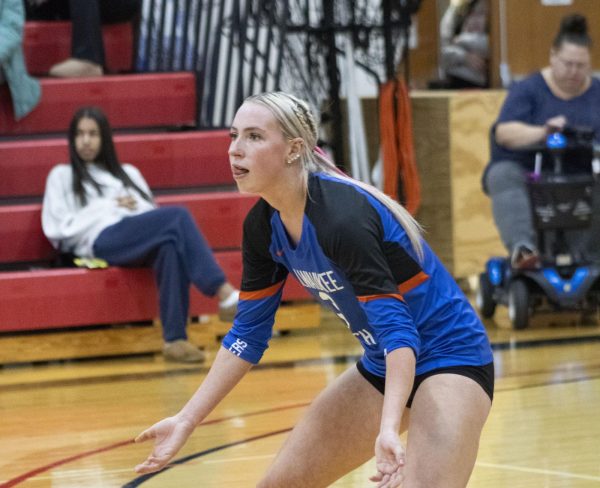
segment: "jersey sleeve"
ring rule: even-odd
[[[271,228],[269,218],[269,209],[265,202],[259,201],[255,207],[251,210],[244,222],[243,243],[243,268],[242,283],[237,312],[231,329],[222,341],[224,347],[234,354],[243,359],[254,364],[258,363],[267,348],[271,337],[275,314],[280,303],[283,288],[288,272],[285,268],[273,260],[270,253]]]

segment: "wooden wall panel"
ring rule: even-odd
[[[505,91],[484,91],[412,92],[412,102],[415,146],[422,191],[422,203],[417,218],[425,227],[427,240],[451,273],[458,278],[465,278],[483,271],[486,260],[493,255],[504,255],[505,251],[501,243],[493,220],[489,198],[483,193],[480,182],[483,171],[489,159],[489,129],[496,117],[505,96]]]
[[[491,212],[490,199],[482,192],[481,181],[483,171],[489,160],[489,130],[496,118],[504,98],[504,92],[488,92],[478,93],[459,92],[450,99],[449,120],[451,138],[450,151],[453,227],[452,237],[454,256],[454,272],[456,276],[465,277],[483,271],[485,262],[491,255],[504,255],[505,251],[500,241]]]
[[[497,117],[506,94],[505,90],[474,90],[436,91],[414,90],[411,94],[415,151],[421,186],[421,205],[416,217],[425,229],[425,238],[451,273],[458,278],[467,278],[483,271],[485,263],[490,256],[507,254],[500,241],[492,216],[490,200],[483,192],[481,185],[481,177],[489,159],[489,129]],[[371,164],[376,157],[379,144],[379,133],[376,99],[364,99],[363,104]]]
[[[450,139],[449,110],[448,95],[444,92],[433,92],[429,94],[416,92],[412,96],[413,125],[416,156],[419,172],[421,188],[421,204],[417,217],[420,223],[424,226],[426,233],[426,239],[445,265],[452,271],[454,267],[454,256],[451,243],[452,229],[452,202],[450,179],[450,153],[449,149]]]

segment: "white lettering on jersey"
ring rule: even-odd
[[[346,317],[341,313],[340,309],[336,303],[331,296],[326,293],[321,291],[320,293],[319,291],[319,298],[321,298],[321,300],[330,302],[335,310],[336,315],[345,322],[346,326],[350,329],[350,324]]]
[[[228,350],[234,354],[239,357],[244,351],[246,348],[248,344],[240,339],[237,339],[229,348]]]
[[[302,285],[307,288],[330,293],[344,289],[344,287],[339,285],[336,280],[334,275],[334,271],[332,270],[321,273],[293,269],[294,274]]]
[[[362,329],[358,331],[353,333],[353,335],[360,339],[367,345],[376,345],[376,342],[374,338],[370,332],[366,329]]]
[[[332,306],[337,316],[344,321],[348,329],[351,329],[350,324],[346,317],[342,314],[340,309],[335,301],[331,296],[326,293],[321,291],[319,294],[319,298],[325,302],[329,302]],[[352,333],[367,346],[373,346],[377,344],[375,339],[369,330],[364,329]]]

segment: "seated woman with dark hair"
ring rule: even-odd
[[[153,268],[159,291],[160,316],[163,326],[164,347],[163,352],[167,360],[186,362],[204,361],[204,353],[188,342],[186,332],[189,304],[189,288],[191,282],[206,296],[218,296],[221,315],[232,317],[236,310],[239,293],[227,280],[214,258],[211,250],[186,208],[173,206],[157,208],[149,188],[141,173],[133,165],[120,163],[117,157],[108,120],[100,108],[84,107],[74,115],[69,130],[70,164],[59,164],[52,169],[47,180],[42,213],[43,231],[56,249],[83,257],[100,258],[115,266],[147,266]]]

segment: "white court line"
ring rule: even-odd
[[[592,481],[600,481],[600,477],[596,476],[573,473],[569,472],[517,466],[512,465],[481,462],[477,461],[476,466],[484,468],[490,468],[546,475],[548,475]],[[30,478],[30,480],[46,480],[60,478],[71,478],[80,477],[83,475],[89,475],[90,473],[107,475],[114,473],[133,471],[131,468],[124,469],[102,470],[100,474],[97,469],[89,469],[67,470],[54,472],[52,476],[38,476]],[[204,460],[201,464],[213,464],[235,462],[243,462],[261,459],[272,458],[276,454],[264,454],[266,455],[248,456],[216,460]]]
[[[123,473],[128,471],[133,473],[133,468],[109,469],[85,468],[87,469],[76,469],[55,471],[51,474],[43,476],[35,476],[28,479],[42,481],[43,480],[77,478],[91,474],[98,475],[106,475],[119,473]],[[202,464],[235,463],[239,462],[252,461],[259,459],[265,459],[275,457],[275,454],[264,454],[260,456],[245,456],[227,459],[221,459],[205,460],[200,463]]]
[[[135,474],[133,468],[110,469],[92,468],[87,468],[83,469],[63,470],[56,470],[51,472],[47,475],[39,476],[35,476],[27,479],[27,481],[41,480],[64,479],[86,477],[90,475],[98,476],[101,475],[107,475],[115,473],[130,472]]]
[[[600,481],[600,477],[561,471],[549,470],[535,468],[515,466],[514,465],[500,464],[481,462],[476,462],[476,466],[487,468],[493,468],[514,471],[524,472],[557,476],[567,478],[573,478],[594,481]]]
[[[271,458],[275,457],[275,454],[264,454],[266,455],[249,456],[233,458],[216,460],[205,460],[201,463],[206,464],[215,464],[220,463],[237,462],[242,461],[240,462],[250,461],[258,459],[262,459]]]
[[[88,476],[92,474],[96,476],[101,475],[108,475],[125,472],[129,472],[134,473],[133,468],[110,469],[84,468],[85,469],[62,470],[57,470],[47,475],[38,476],[32,477],[27,480],[31,481],[35,480],[37,481],[57,479],[79,478]],[[234,462],[242,462],[275,457],[275,454],[265,454],[267,455],[248,456],[217,460],[203,460],[200,464],[212,464]],[[185,464],[196,464],[194,462]],[[2,484],[2,480],[0,480],[0,485]]]

